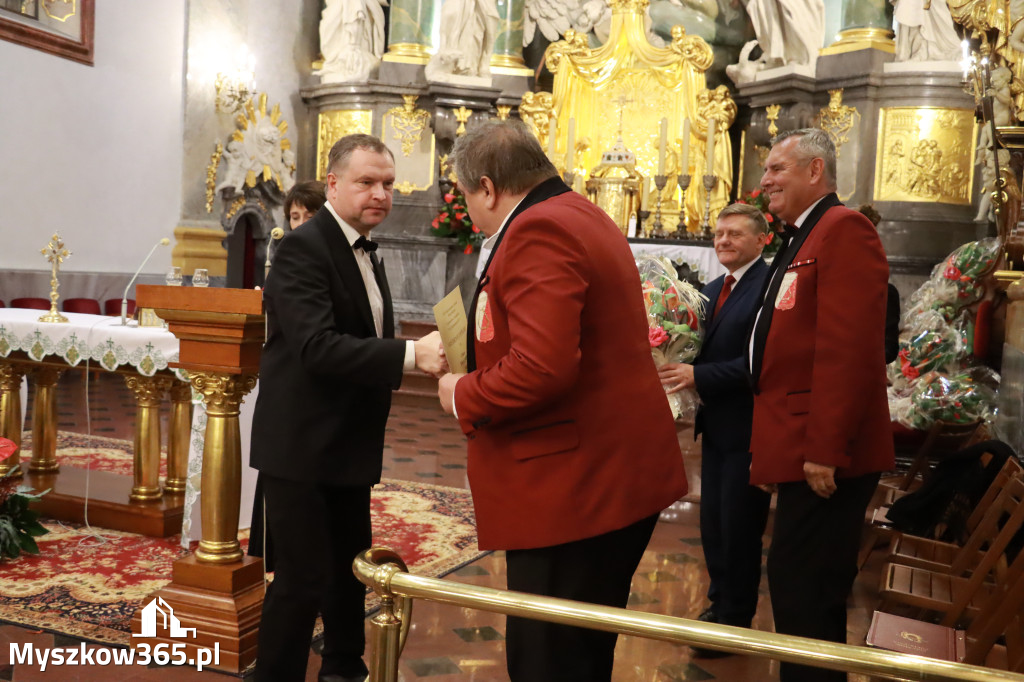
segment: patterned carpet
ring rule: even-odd
[[[125,645],[130,641],[130,618],[147,596],[168,582],[173,561],[184,555],[177,536],[161,539],[46,520],[50,534],[38,538],[41,554],[0,564],[0,620],[105,643]],[[375,545],[393,548],[405,559],[411,572],[439,578],[485,555],[478,550],[470,493],[464,489],[387,479],[374,488],[371,502]],[[70,466],[86,467],[91,460],[94,469],[129,474],[131,470],[131,443],[114,439],[59,432],[57,461]],[[367,607],[371,611],[377,600],[368,594]],[[247,544],[248,530],[240,532],[240,542]],[[30,450],[30,438],[24,444]]]

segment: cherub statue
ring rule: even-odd
[[[242,141],[232,140],[228,144],[223,156],[223,162],[227,164],[224,179],[214,190],[219,193],[226,189],[228,197],[241,194],[251,159],[245,150]]]

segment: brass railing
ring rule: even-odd
[[[353,570],[358,579],[375,590],[381,600],[381,610],[372,620],[370,680],[374,682],[397,682],[398,663],[411,615],[411,600],[415,598],[498,613],[618,633],[678,644],[687,644],[739,654],[901,680],[962,681],[990,682],[997,675],[999,680],[1024,682],[1024,675],[870,648],[765,632],[680,618],[600,606],[567,600],[456,583],[407,573],[400,557],[388,548],[373,548],[358,556],[353,563]]]

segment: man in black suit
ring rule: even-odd
[[[756,611],[761,570],[762,541],[771,495],[749,483],[750,443],[753,402],[745,356],[747,333],[753,321],[768,268],[760,256],[770,230],[762,212],[748,204],[732,204],[720,212],[713,239],[717,257],[729,273],[710,282],[704,290],[709,306],[705,313],[705,335],[700,352],[693,365],[665,365],[660,376],[671,392],[694,386],[702,402],[696,417],[695,434],[702,434],[702,455],[700,516],[701,538],[710,578],[708,597],[712,605],[699,616],[701,620],[749,628]],[[696,648],[697,656],[719,656],[725,653]]]
[[[261,472],[267,531],[273,542],[275,575],[263,605],[256,676],[257,681],[287,682],[304,680],[314,624],[318,611],[325,621],[323,659],[318,678],[321,682],[362,682],[368,673],[364,661],[364,588],[353,575],[350,565],[357,554],[371,546],[370,490],[381,478],[384,431],[393,390],[400,385],[404,370],[416,366],[432,375],[441,372],[440,341],[436,332],[413,343],[395,339],[391,299],[383,266],[367,236],[390,213],[395,175],[393,155],[379,139],[368,135],[348,135],[337,142],[330,152],[326,185],[328,201],[302,229],[288,233],[281,242],[263,293],[269,330],[261,361],[260,386],[253,422],[250,464]]]

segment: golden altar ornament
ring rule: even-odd
[[[72,254],[65,246],[59,234],[55,233],[48,244],[40,251],[51,265],[51,292],[49,296],[51,302],[50,311],[38,318],[39,322],[67,323],[68,319],[57,311],[57,302],[59,298],[58,290],[59,286],[58,275],[60,264]]]
[[[631,219],[635,220],[640,207],[640,196],[643,177],[636,171],[636,156],[625,147],[620,137],[613,147],[602,154],[601,163],[590,172],[585,184],[588,199],[606,212],[618,226],[625,236]]]
[[[667,176],[668,197],[663,197],[663,207],[685,200],[687,231],[697,232],[707,193],[701,183],[692,183],[683,195],[676,180],[680,173],[701,176],[712,173],[719,178],[710,194],[713,216],[727,204],[732,182],[732,153],[728,129],[735,118],[735,104],[724,86],[713,91],[707,90],[705,72],[713,63],[712,49],[701,37],[687,35],[682,25],[672,28],[672,42],[665,48],[654,47],[648,42],[644,24],[648,0],[611,0],[612,16],[609,38],[601,47],[590,49],[585,35],[572,30],[566,32],[563,40],[549,45],[544,57],[555,77],[549,104],[538,92],[524,99],[519,112],[554,160],[567,159],[569,122],[575,122],[576,138],[588,140],[588,148],[577,151],[574,167],[581,169],[599,168],[602,151],[612,148],[619,136],[621,119],[629,124],[620,130],[623,143],[636,157],[636,172],[642,177],[655,177],[658,167],[661,118],[667,119],[667,136],[672,148],[669,152]],[[711,169],[706,168],[708,116],[716,118]],[[673,158],[680,156],[680,147],[689,149],[688,159],[672,164]],[[688,145],[683,139],[685,121],[691,121]],[[666,216],[669,225],[674,222],[672,215]]]

